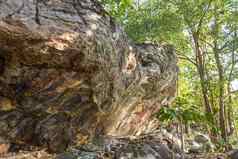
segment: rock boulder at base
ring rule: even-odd
[[[210,140],[210,139],[207,135],[201,134],[199,134],[195,136],[194,139],[195,142],[203,144],[209,142]]]
[[[46,147],[51,151],[55,152],[64,150],[70,145],[84,144],[97,135],[120,136],[127,136],[150,132],[157,127],[157,122],[152,116],[161,106],[169,104],[173,100],[176,90],[176,82],[178,69],[176,65],[177,61],[173,47],[168,45],[152,44],[137,44],[130,42],[123,31],[104,10],[96,0],[12,0],[4,1],[0,0],[0,7],[0,135],[13,143],[26,143]]]
[[[238,149],[235,149],[229,152],[228,153],[229,159],[238,159]]]
[[[213,152],[215,147],[208,136],[200,133],[199,134],[194,136],[194,140],[192,140],[188,142],[189,146],[188,147],[188,151],[192,153],[204,153]]]
[[[181,154],[179,153],[174,152],[169,148],[167,144],[162,143],[161,137],[162,136],[153,134],[152,136],[146,136],[142,138],[136,139],[121,138],[119,139],[115,138],[111,138],[111,144],[108,144],[108,141],[104,142],[102,147],[106,147],[103,149],[98,149],[98,145],[94,145],[78,147],[77,149],[73,149],[69,150],[69,152],[61,154],[57,156],[57,159],[71,159],[75,158],[82,159],[96,159],[100,158],[111,159],[182,159]]]

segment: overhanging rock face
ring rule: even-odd
[[[9,0],[0,2],[0,123],[0,136],[12,142],[25,142],[48,147],[51,151],[63,151],[68,145],[80,143],[89,138],[99,135],[123,136],[136,135],[152,131],[157,124],[152,116],[161,106],[170,103],[175,95],[177,74],[177,60],[172,46],[162,45],[142,44],[138,45],[128,41],[127,36],[102,8],[98,3],[92,0]]]

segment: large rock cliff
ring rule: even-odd
[[[176,64],[177,60],[173,48],[167,45],[151,44],[135,44],[129,40],[122,30],[95,0],[0,0],[0,130],[0,136],[12,142],[34,144],[47,147],[52,151],[61,151],[71,144],[82,144],[87,140],[99,135],[120,136],[138,135],[149,132],[156,128],[157,122],[152,116],[161,106],[169,104],[175,96],[177,75],[178,69]]]

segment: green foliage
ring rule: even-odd
[[[175,122],[190,123],[194,122],[201,123],[205,121],[203,120],[205,116],[204,115],[199,109],[199,108],[193,105],[192,104],[191,106],[192,102],[187,99],[189,98],[177,97],[174,103],[173,107],[162,107],[158,113],[157,112],[157,117],[160,121],[169,123],[171,122]]]
[[[163,122],[171,122],[177,120],[178,116],[176,109],[169,108],[165,107],[162,107],[158,113],[157,116],[158,119]]]
[[[110,14],[111,15],[117,20],[122,22],[126,15],[129,8],[133,6],[132,5],[133,0],[100,0],[100,2],[104,5],[106,9]]]

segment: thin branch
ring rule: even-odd
[[[214,46],[214,45],[203,38],[202,39],[200,35],[199,40],[200,40],[208,45],[213,48]]]
[[[226,95],[225,96],[225,100],[227,100],[229,96],[231,96],[233,94],[238,93],[238,90],[233,90],[235,91],[232,91]]]
[[[197,32],[196,30],[197,34],[198,35],[199,35],[203,21],[205,17],[207,12],[209,9],[211,5],[212,0],[210,0],[208,4],[208,6],[204,11],[200,19],[197,27]]]
[[[197,66],[197,65],[194,59],[191,58],[181,53],[180,54],[178,50],[176,50],[176,53],[179,59],[185,60],[188,61],[196,66]]]
[[[228,70],[230,67],[233,67],[233,62],[229,63],[229,64],[225,66],[225,70]],[[237,64],[238,63],[238,59],[236,60],[234,60],[234,64]],[[232,73],[233,75],[234,72],[234,67]],[[231,68],[231,69],[232,69],[233,68]]]
[[[232,39],[234,40],[230,41],[229,40],[225,42],[225,44],[220,48],[219,49],[220,51],[227,47],[227,46],[237,40],[238,39]]]

